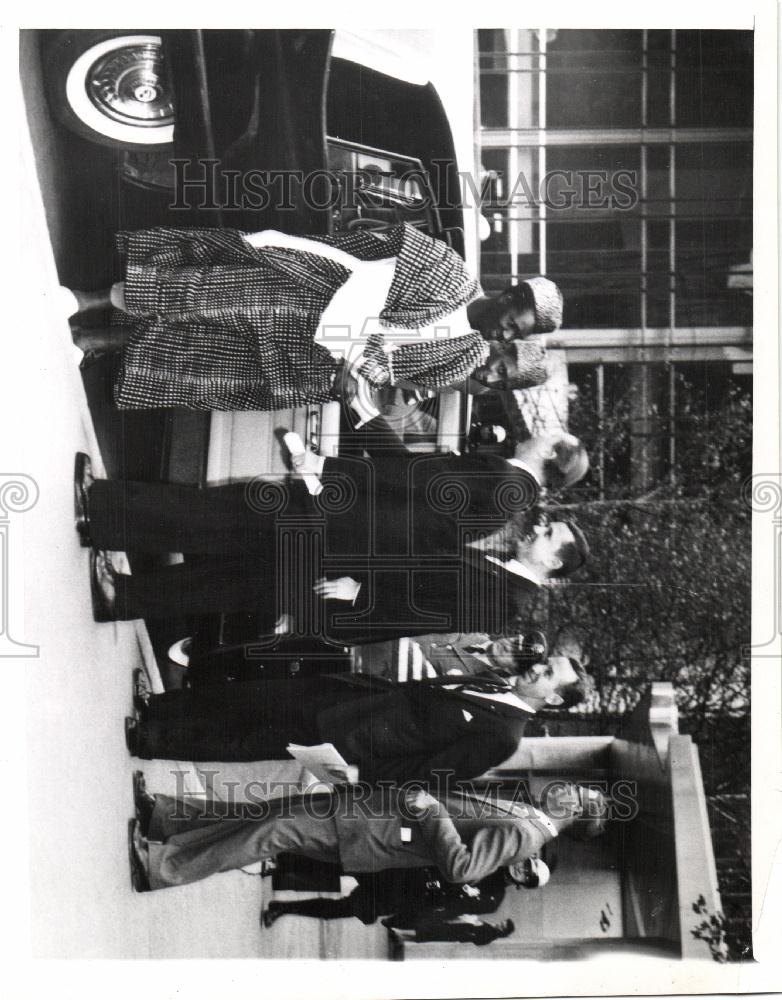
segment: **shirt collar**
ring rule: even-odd
[[[470,696],[483,698],[506,704],[530,714],[536,714],[536,710],[518,696],[515,692],[511,691],[504,692],[500,691],[484,691],[474,690],[467,692]]]
[[[538,486],[542,485],[536,472],[526,463],[523,460],[515,458],[509,458],[507,460],[509,464],[526,472],[533,477]]]
[[[511,574],[522,577],[539,587],[542,586],[542,581],[527,567],[519,561],[514,558],[504,561],[496,557],[489,555],[485,555],[485,559],[501,567]]]

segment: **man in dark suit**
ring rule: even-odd
[[[495,455],[416,454],[384,445],[373,457],[319,457],[307,452],[300,476],[315,476],[320,482],[313,496],[297,478],[263,478],[210,488],[116,480],[92,480],[87,456],[77,456],[77,489],[83,499],[84,519],[78,527],[95,549],[225,556],[263,555],[273,548],[281,527],[306,523],[322,529],[325,555],[364,554],[451,554],[459,551],[460,529],[494,531],[514,515],[530,510],[539,498],[540,482],[530,469],[518,467]]]
[[[586,677],[565,661],[556,671],[524,665],[524,672],[509,678],[453,678],[397,684],[369,676],[344,674],[222,684],[149,696],[139,719],[128,732],[129,748],[137,757],[187,760],[240,761],[288,759],[287,745],[332,743],[348,764],[357,765],[360,781],[372,783],[382,780],[427,782],[434,788],[454,781],[472,779],[503,763],[517,750],[528,722],[538,710],[548,705],[571,707],[585,698]]]
[[[215,810],[219,803],[190,802],[156,795],[150,804],[137,802],[138,818],[132,829],[134,885],[139,889],[157,889],[195,882],[215,873],[237,869],[283,852],[341,865],[345,872],[363,872],[436,866],[446,879],[459,884],[483,879],[504,865],[515,865],[540,852],[544,845],[565,830],[591,837],[603,831],[608,807],[604,797],[580,785],[562,785],[548,794],[544,810],[526,804],[461,796],[436,798],[421,790],[404,792],[392,787],[367,793],[366,787],[345,787],[327,795],[272,801],[258,818],[235,817]]]
[[[294,614],[298,634],[318,635],[333,643],[351,644],[438,631],[505,631],[521,607],[535,597],[542,578],[567,575],[584,562],[588,549],[579,528],[565,521],[541,528],[530,514],[522,528],[508,520],[529,509],[539,492],[533,475],[494,456],[408,455],[377,459],[327,459],[323,461],[322,492],[314,497],[278,483],[258,482],[206,490],[83,479],[80,491],[86,516],[84,528],[95,545],[136,550],[178,550],[198,556],[195,560],[131,577],[116,574],[103,552],[96,555],[93,581],[98,621],[242,610],[257,613],[270,633],[281,613]],[[343,601],[336,611],[322,601]]]

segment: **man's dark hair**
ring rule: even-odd
[[[587,694],[592,685],[592,681],[582,664],[576,658],[568,657],[570,664],[577,676],[577,680],[567,685],[558,688],[558,692],[563,700],[562,705],[556,707],[561,710],[565,710],[580,704],[586,700]]]
[[[560,547],[558,554],[563,564],[557,569],[548,574],[550,580],[567,577],[584,565],[589,557],[589,546],[583,532],[574,519],[561,521],[570,529],[573,536],[573,541],[567,543]]]

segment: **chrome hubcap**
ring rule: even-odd
[[[87,91],[91,101],[102,113],[117,121],[144,127],[157,127],[173,124],[174,112],[172,96],[166,75],[162,51],[159,46],[150,44],[123,46],[107,54],[96,61],[91,68],[87,81]]]

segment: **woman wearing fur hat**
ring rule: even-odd
[[[534,281],[511,287],[496,297],[485,296],[459,256],[449,247],[405,223],[381,234],[363,231],[307,239],[270,231],[248,235],[232,230],[162,228],[118,235],[118,247],[127,259],[125,280],[106,293],[71,293],[72,310],[115,307],[111,330],[76,329],[73,340],[83,350],[123,347],[123,360],[114,395],[120,408],[182,407],[212,410],[271,410],[327,401],[357,392],[356,385],[375,389],[390,385],[412,385],[435,390],[457,384],[472,375],[487,388],[522,388],[545,382],[544,350],[540,344],[524,341],[505,346],[506,333],[520,336],[551,327],[552,315]]]
[[[542,276],[537,276],[507,287],[497,295],[491,296],[483,295],[469,304],[468,313],[475,328],[488,340],[510,341],[522,339],[531,335],[552,333],[562,325],[563,298],[557,284]]]

